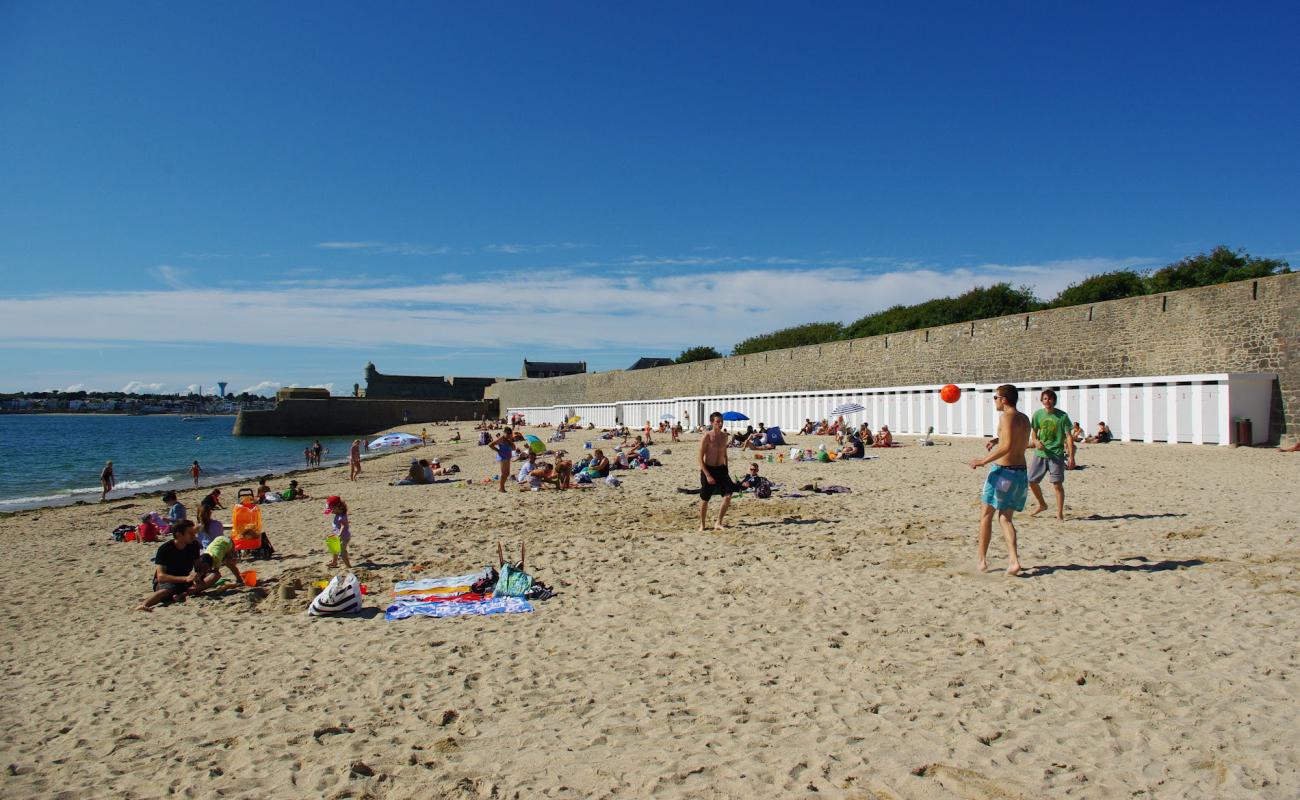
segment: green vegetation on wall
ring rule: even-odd
[[[846,325],[834,322],[809,323],[751,337],[735,345],[732,355],[745,355],[773,350],[943,326],[1051,308],[1100,302],[1263,277],[1290,272],[1289,263],[1282,259],[1260,258],[1221,245],[1209,252],[1192,256],[1158,269],[1140,273],[1128,269],[1094,275],[1068,287],[1049,301],[1036,298],[1029,287],[1014,288],[1007,282],[975,288],[957,297],[938,298],[909,306],[898,305],[863,317]],[[697,347],[684,352],[677,363],[719,357],[718,351],[708,347]],[[698,351],[708,351],[711,355],[686,357]]]

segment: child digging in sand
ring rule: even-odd
[[[344,565],[351,570],[351,565],[348,553],[348,546],[350,539],[350,532],[348,516],[348,507],[340,496],[330,496],[327,500],[326,514],[333,514],[333,531],[340,541],[340,552],[336,554],[328,566],[336,569],[341,558]]]

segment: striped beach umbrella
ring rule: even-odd
[[[856,403],[845,403],[833,408],[829,413],[833,416],[862,412],[866,410],[862,404]]]

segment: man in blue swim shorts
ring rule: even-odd
[[[1013,385],[1003,384],[996,389],[994,397],[995,407],[998,413],[998,436],[989,443],[987,457],[971,459],[971,469],[977,469],[990,463],[994,465],[987,476],[981,495],[982,503],[978,548],[978,569],[982,572],[987,571],[987,549],[991,539],[992,521],[996,513],[1009,551],[1006,575],[1015,576],[1021,571],[1017,550],[1017,533],[1012,520],[1014,512],[1023,510],[1028,492],[1028,476],[1024,453],[1030,440],[1030,419],[1016,409],[1018,390]]]

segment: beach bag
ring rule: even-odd
[[[760,477],[757,482],[754,488],[754,496],[761,499],[766,499],[771,497],[772,493],[772,484],[770,480]]]
[[[307,613],[312,616],[330,616],[357,613],[362,609],[362,596],[359,580],[353,573],[334,576],[322,592],[313,599]]]
[[[137,529],[135,525],[126,524],[117,526],[111,533],[113,539],[118,542],[130,541],[134,541],[135,535]],[[131,538],[126,538],[129,533]]]
[[[489,444],[490,439],[489,435],[487,431],[482,431],[479,435],[478,444],[481,446],[485,446]]]
[[[493,598],[508,597],[522,597],[533,587],[534,579],[525,572],[508,563],[501,565],[498,579],[493,590]]]

